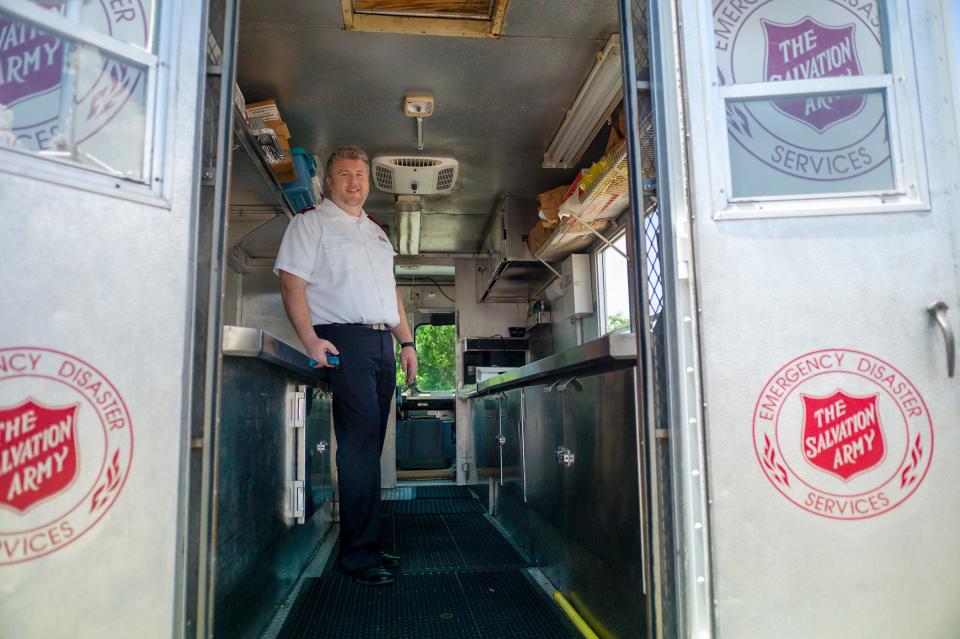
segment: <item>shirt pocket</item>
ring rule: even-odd
[[[381,240],[378,238],[375,238],[368,240],[367,244],[371,247],[371,250],[377,257],[392,258],[397,255],[393,248],[391,243],[387,240]]]
[[[350,247],[350,238],[345,236],[325,236],[321,240],[320,244],[322,249],[325,251],[342,251]]]

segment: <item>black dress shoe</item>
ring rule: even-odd
[[[385,568],[399,568],[401,561],[401,557],[380,551],[379,556],[381,565]]]
[[[360,584],[370,586],[381,586],[390,584],[394,582],[394,576],[388,571],[382,567],[378,566],[371,567],[350,573],[354,581]]]

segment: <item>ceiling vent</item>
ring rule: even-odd
[[[380,191],[397,194],[426,195],[444,194],[453,190],[458,174],[459,162],[451,158],[429,157],[379,156],[372,159],[374,183]]]

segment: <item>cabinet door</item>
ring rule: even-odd
[[[500,475],[500,452],[497,437],[499,433],[499,402],[496,398],[482,397],[473,400],[473,413],[475,456],[475,461],[479,479],[494,475],[499,481]]]
[[[332,400],[329,393],[320,389],[314,389],[308,411],[306,429],[306,446],[307,470],[306,477],[307,509],[306,516],[309,517],[328,500],[332,498],[332,487],[330,473],[330,439],[332,420]]]
[[[638,530],[640,525],[638,456],[633,368],[575,379],[559,386],[563,400],[563,445],[573,453],[575,462],[564,468],[564,508],[566,512],[566,531],[568,536],[604,559],[619,562],[638,559],[640,551]]]
[[[523,415],[522,411],[523,393],[522,389],[515,389],[506,393],[501,400],[501,410],[500,433],[502,445],[502,485],[516,497],[522,500],[524,491],[523,480],[523,459],[522,455],[523,441]]]
[[[641,636],[643,630],[640,626],[643,596],[642,551],[638,457],[638,441],[633,368],[574,379],[557,387],[563,391],[563,444],[574,456],[573,463],[563,468],[565,533],[567,541],[569,568],[567,587],[581,596],[583,605],[605,621],[610,627],[625,631],[624,636]]]
[[[563,477],[561,467],[556,463],[555,451],[563,443],[563,417],[561,396],[546,384],[525,388],[524,405],[524,465],[526,473],[527,502],[528,506],[558,529],[563,530]]]

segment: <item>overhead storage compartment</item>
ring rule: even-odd
[[[477,274],[478,301],[513,301],[526,301],[540,292],[554,276],[530,251],[527,245],[527,233],[538,219],[537,204],[534,198],[506,196],[501,201],[496,210],[484,244],[484,251],[488,256],[485,262],[481,261]]]

